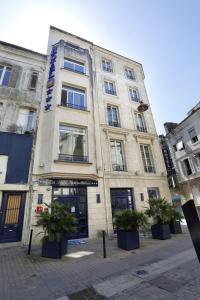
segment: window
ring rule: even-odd
[[[35,121],[35,111],[32,111],[28,109],[22,108],[24,109],[20,109],[17,122],[18,130],[21,133],[23,133],[27,131],[30,131],[34,129]]]
[[[181,151],[181,150],[185,149],[185,147],[182,139],[179,139],[176,144],[176,147],[177,151]],[[175,148],[174,147],[174,149],[175,149]]]
[[[146,126],[145,123],[144,116],[140,113],[135,113],[134,116],[135,116],[136,126],[137,130],[141,132],[147,132]]]
[[[67,69],[72,70],[72,71],[84,74],[85,72],[85,68],[84,64],[73,60],[67,59],[65,59],[64,62],[64,68]]]
[[[155,169],[153,161],[153,158],[151,150],[150,145],[141,144],[140,147],[143,163],[145,172],[150,173],[155,173]]]
[[[11,76],[11,68],[9,67],[0,65],[0,86],[9,86],[9,84]]]
[[[119,117],[118,108],[114,106],[109,105],[107,106],[108,122],[109,126],[120,127]]]
[[[135,76],[133,70],[131,69],[127,69],[126,67],[125,71],[125,75],[127,79],[131,80],[135,80]]]
[[[116,90],[114,82],[104,81],[104,83],[105,93],[113,95],[116,95]]]
[[[2,116],[3,110],[3,104],[4,103],[0,102],[0,121]]]
[[[33,71],[31,74],[29,85],[29,89],[31,90],[35,90],[37,85],[38,77],[38,72]]]
[[[115,140],[111,140],[110,142],[111,154],[112,170],[115,171],[126,171],[125,159],[124,158],[122,142],[120,141]]]
[[[86,129],[84,128],[72,126],[64,125],[60,125],[59,132],[60,130],[59,150],[60,150],[59,159],[67,161],[80,162],[86,162],[88,161],[87,150]]]
[[[191,175],[192,174],[192,170],[190,164],[189,159],[184,159],[182,162],[183,169],[183,173],[186,175]]]
[[[137,90],[135,89],[131,89],[133,88],[129,89],[129,91],[130,97],[132,101],[139,102],[140,100],[139,94]]]
[[[62,106],[65,106],[77,109],[84,110],[86,109],[85,90],[78,89],[71,87],[65,87],[63,86],[62,88],[61,103]]]
[[[109,72],[113,72],[112,65],[111,61],[103,59],[102,62],[102,67],[104,71]]]
[[[193,128],[188,131],[192,144],[193,143],[194,143],[198,141],[198,136],[197,138],[196,130]]]
[[[160,196],[159,188],[155,187],[157,188],[147,188],[148,198],[151,199],[159,198]]]

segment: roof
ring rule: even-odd
[[[39,55],[45,57],[46,57],[46,55],[32,50],[26,48],[13,44],[2,41],[0,41],[0,45],[1,44],[5,46],[11,47],[16,49],[28,52]]]

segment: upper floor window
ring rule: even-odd
[[[60,134],[59,145],[60,155],[59,153],[59,158],[63,160],[78,162],[86,162],[88,161],[87,150],[87,141],[86,130],[87,129],[76,126],[60,125],[59,130]]]
[[[192,171],[189,159],[187,159],[189,158],[185,159],[182,161],[183,173],[188,176],[192,174]]]
[[[176,146],[175,144],[174,146],[174,150],[176,151],[180,151],[184,149],[185,149],[185,147],[182,139],[181,139],[177,140]]]
[[[113,95],[116,95],[116,90],[115,83],[113,82],[108,81],[104,81],[104,85],[105,93]]]
[[[86,103],[85,94],[85,90],[75,88],[71,87],[67,87],[63,86],[62,88],[61,103],[62,106],[65,106],[77,109],[84,110],[86,109]]]
[[[0,65],[0,86],[9,86],[11,75],[11,68],[7,66]]]
[[[118,108],[115,106],[109,105],[107,106],[108,122],[109,126],[120,127],[119,116]]]
[[[145,172],[150,173],[155,173],[155,168],[154,166],[152,153],[150,145],[142,144],[141,143],[140,147],[143,163]]]
[[[130,97],[132,101],[134,101],[139,102],[140,100],[139,94],[137,90],[132,88],[130,88],[129,91]]]
[[[103,59],[102,62],[102,66],[103,70],[109,72],[113,72],[112,64],[110,60],[107,60]]]
[[[148,198],[151,199],[159,198],[160,197],[160,193],[159,188],[155,187],[156,188],[152,187],[154,188],[147,188]]]
[[[29,85],[29,89],[32,90],[36,90],[37,83],[38,79],[38,72],[34,71],[31,73],[31,75]]]
[[[80,73],[84,74],[85,72],[85,67],[84,63],[79,62],[69,59],[65,59],[64,62],[64,68]]]
[[[124,153],[122,142],[117,140],[111,140],[110,142],[111,154],[112,170],[115,171],[126,171],[126,169]]]
[[[135,116],[136,126],[137,130],[141,132],[147,132],[147,130],[143,114],[139,113],[135,113],[134,116]]]
[[[18,129],[17,127],[18,132],[23,133],[27,131],[30,131],[34,129],[35,123],[35,111],[30,110],[25,108],[21,108],[19,111],[17,123]]]
[[[194,143],[198,141],[198,137],[195,129],[193,128],[188,131],[192,144],[193,143]]]
[[[126,68],[125,71],[125,75],[127,79],[131,80],[135,80],[135,76],[133,70],[131,69]]]

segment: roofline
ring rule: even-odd
[[[76,35],[71,33],[58,28],[54,26],[50,25],[50,31],[51,29],[59,31],[62,33],[67,34],[71,36],[79,39],[85,42],[90,43],[90,44],[95,46],[99,48],[107,51],[123,58],[133,61],[133,62],[138,64],[142,67],[142,71],[143,69],[142,64],[134,60],[122,55],[107,49],[103,47],[97,45],[90,41]]]
[[[40,53],[26,48],[13,44],[5,42],[0,40],[0,44],[4,45],[5,46],[16,48],[16,49],[21,50],[35,54],[36,54],[40,56],[47,57],[47,55],[45,54]]]

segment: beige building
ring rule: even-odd
[[[37,213],[45,208],[44,204],[56,200],[67,203],[79,220],[77,234],[71,238],[94,237],[101,230],[105,230],[109,233],[113,232],[112,214],[119,209],[132,208],[143,211],[147,205],[147,198],[160,196],[170,198],[164,163],[150,107],[143,114],[138,112],[139,101],[149,104],[144,82],[144,76],[143,69],[141,64],[115,53],[93,44],[93,43],[51,26],[49,35],[48,50],[48,60],[43,102],[40,117],[33,174],[34,179],[33,192],[32,224],[35,224]]]
[[[31,205],[29,192],[34,154],[34,145],[36,137],[37,120],[42,96],[44,78],[43,78],[46,65],[46,55],[41,54],[18,46],[0,41],[0,243],[25,241],[27,238],[27,234],[30,224],[30,219]]]

